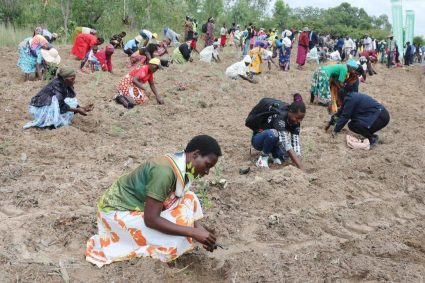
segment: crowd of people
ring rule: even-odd
[[[310,103],[325,106],[330,115],[325,130],[332,128],[331,136],[335,137],[347,123],[350,130],[361,137],[358,143],[376,147],[379,141],[378,132],[389,123],[390,115],[387,109],[373,98],[360,91],[361,82],[366,80],[366,74],[374,75],[377,62],[385,63],[389,67],[400,65],[398,47],[391,34],[386,41],[379,41],[366,34],[362,40],[352,39],[349,35],[334,37],[327,35],[320,35],[306,27],[298,31],[292,28],[285,29],[280,33],[275,29],[258,28],[250,22],[243,28],[234,22],[228,27],[224,23],[216,34],[215,18],[211,17],[202,25],[198,25],[197,20],[187,16],[182,23],[183,36],[168,27],[163,28],[162,38],[156,33],[144,28],[125,42],[126,32],[116,33],[102,49],[103,39],[98,37],[95,28],[77,27],[72,36],[73,44],[71,55],[81,61],[80,69],[83,74],[100,71],[113,72],[112,56],[119,50],[128,56],[128,73],[118,81],[114,100],[128,109],[150,100],[147,83],[158,104],[164,104],[165,100],[156,89],[154,75],[159,70],[177,64],[190,64],[194,62],[193,52],[198,53],[200,62],[207,63],[223,62],[219,54],[224,48],[234,48],[241,56],[239,61],[230,63],[224,71],[229,80],[241,79],[250,83],[257,83],[256,77],[263,73],[263,63],[267,63],[268,71],[272,70],[273,64],[278,72],[290,72],[291,54],[296,51],[296,67],[301,70],[310,59],[319,65],[312,75],[310,87]],[[206,175],[222,154],[218,142],[210,136],[203,135],[192,138],[185,150],[146,161],[134,170],[116,180],[97,202],[97,213],[98,234],[90,238],[87,244],[86,259],[100,267],[113,262],[144,256],[148,256],[169,262],[191,249],[193,239],[202,244],[206,250],[212,251],[219,246],[215,235],[200,225],[199,220],[203,217],[201,205],[196,195],[189,190],[193,179]],[[30,100],[29,111],[34,120],[27,123],[24,128],[36,127],[53,129],[70,124],[75,114],[87,115],[95,105],[82,106],[78,104],[74,87],[77,70],[64,66],[59,66],[61,58],[53,45],[57,35],[37,26],[32,36],[25,39],[19,46],[20,53],[18,63],[27,80],[32,76],[36,79],[45,79],[51,81]],[[301,95],[295,93],[290,104],[275,98],[265,97],[258,102],[247,116],[245,124],[252,131],[251,146],[260,152],[255,166],[269,169],[269,160],[278,165],[288,161],[304,172],[301,150],[300,128],[307,111]],[[405,64],[410,65],[416,60],[423,63],[424,47],[411,45],[408,41],[406,45]],[[199,39],[203,40],[202,51],[197,49]]]

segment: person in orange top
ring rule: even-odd
[[[103,38],[98,38],[94,35],[81,33],[76,38],[73,47],[71,51],[71,54],[82,60],[86,57],[85,56],[91,49],[94,45],[99,45],[103,43]]]
[[[152,58],[147,65],[143,65],[141,68],[133,70],[128,74],[122,78],[118,84],[117,91],[118,89],[118,94],[115,99],[118,103],[123,104],[124,107],[128,108],[132,108],[136,104],[142,104],[148,100],[148,96],[144,85],[147,81],[150,87],[156,98],[158,104],[164,104],[164,100],[157,92],[153,78],[153,74],[159,69],[162,68],[160,60],[157,58]]]

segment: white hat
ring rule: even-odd
[[[285,36],[288,37],[292,36],[292,32],[288,30],[289,31],[285,31]]]
[[[142,36],[138,35],[134,38],[138,43],[142,42],[143,39]]]
[[[41,48],[41,53],[43,58],[46,62],[51,63],[59,64],[61,60],[61,58],[58,52],[55,48],[52,48],[48,50],[42,49]]]
[[[243,62],[248,63],[250,64],[252,61],[251,57],[249,55],[245,55],[244,59],[243,57]]]

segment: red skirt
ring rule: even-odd
[[[227,40],[226,35],[221,35],[221,39],[220,44],[223,48],[224,47],[226,43],[226,38]]]

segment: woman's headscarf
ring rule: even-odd
[[[35,28],[34,33],[37,34],[41,35],[43,32],[43,28],[39,26]]]
[[[70,67],[65,66],[61,68],[60,69],[58,73],[58,76],[63,77],[61,78],[75,77],[76,74],[74,69]]]
[[[105,51],[106,51],[110,53],[114,53],[115,48],[114,48],[112,44],[108,44],[105,49]]]

